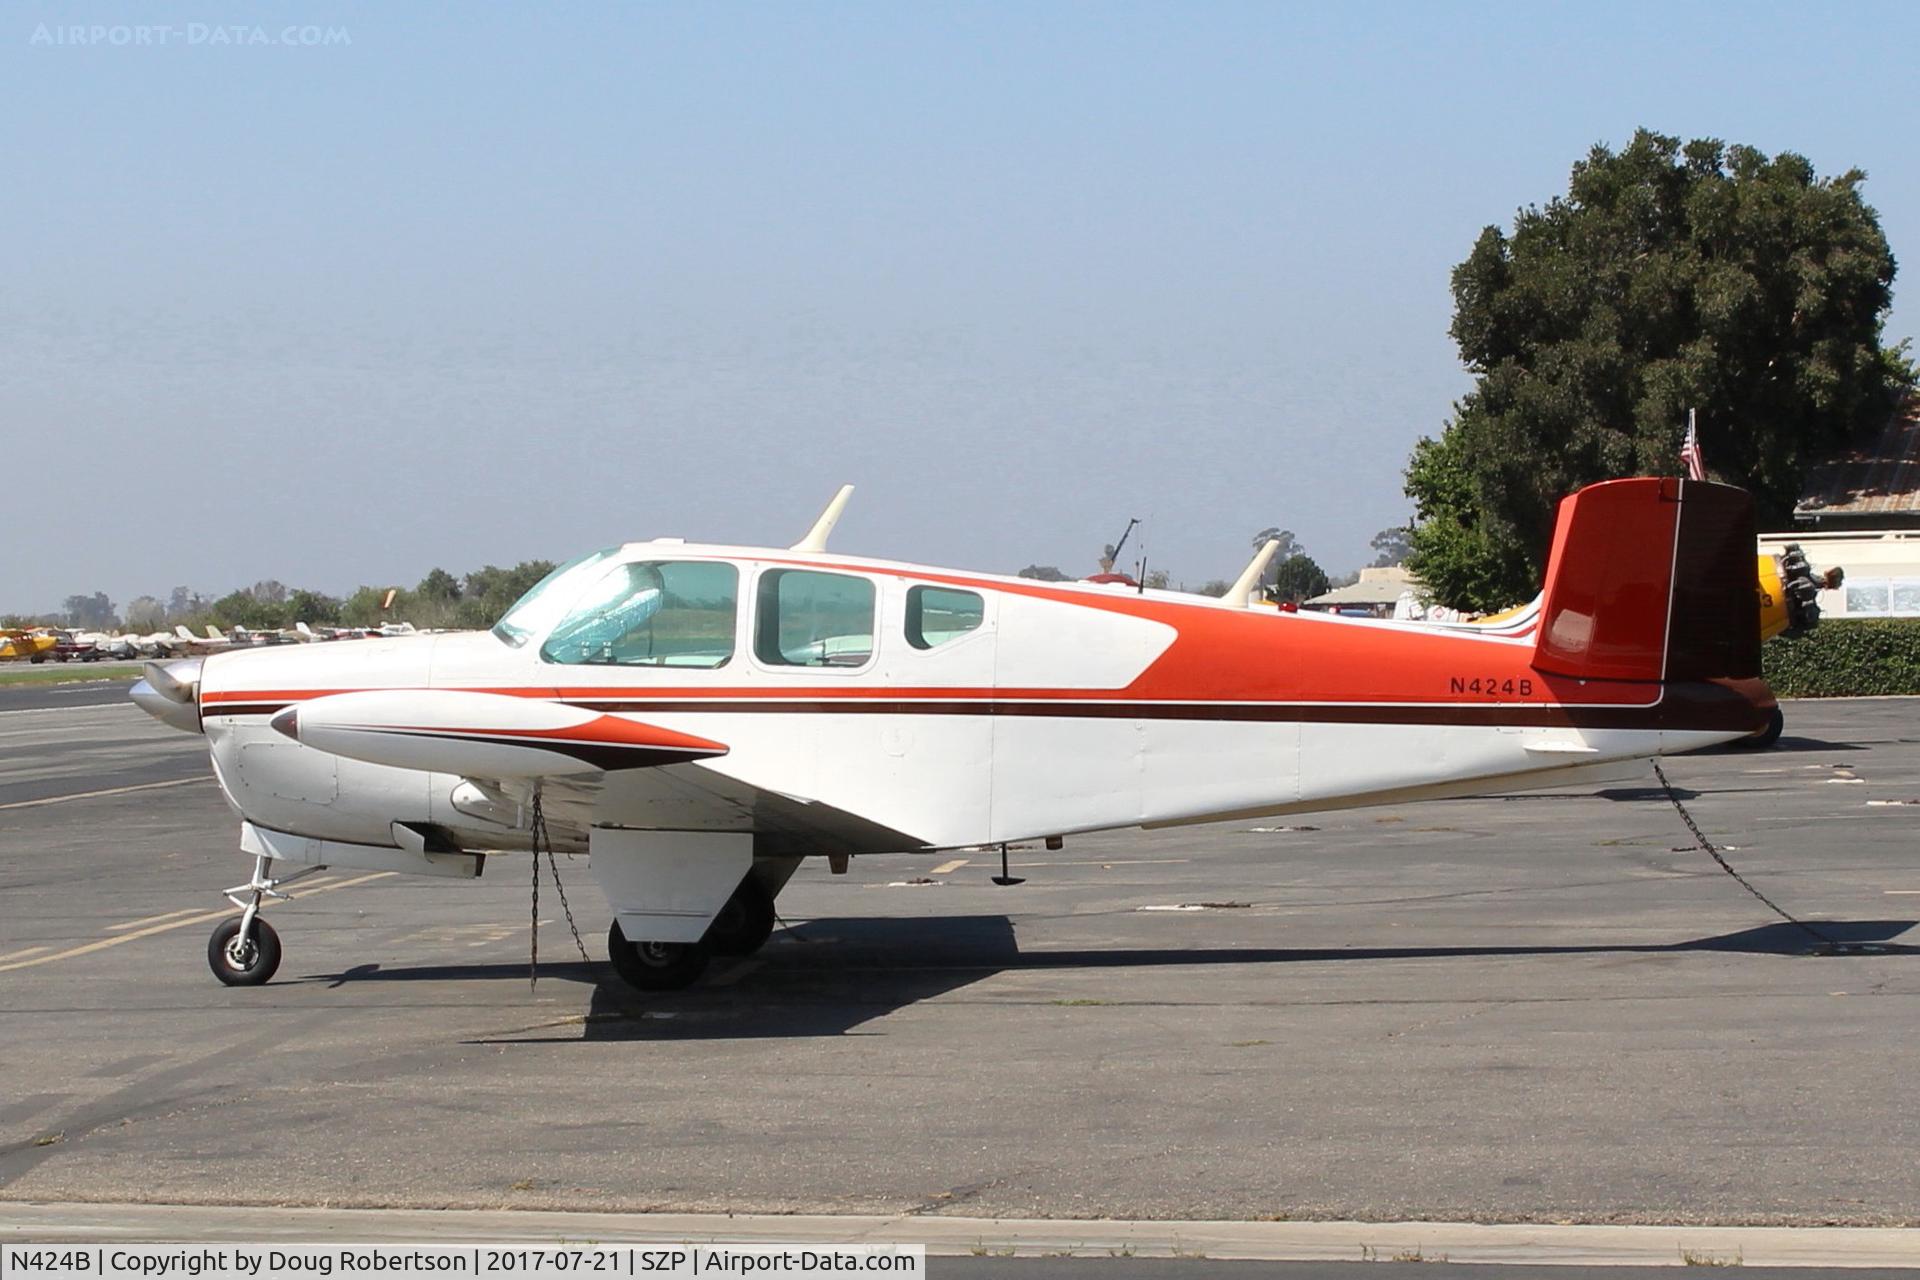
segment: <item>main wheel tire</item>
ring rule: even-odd
[[[776,921],[774,898],[750,872],[734,892],[711,924],[704,940],[714,954],[733,957],[750,955],[764,945],[770,936]]]
[[[617,974],[630,985],[642,991],[665,991],[682,989],[690,985],[703,973],[709,962],[711,951],[705,940],[697,943],[631,942],[627,941],[617,920],[610,927],[608,938],[609,958]]]
[[[240,938],[241,917],[233,917],[222,921],[215,929],[208,941],[208,963],[217,979],[228,986],[247,986],[265,984],[276,972],[282,956],[281,944],[274,929],[263,919],[255,917],[252,940],[243,942]]]
[[[1776,706],[1770,713],[1767,725],[1764,729],[1732,744],[1736,748],[1754,750],[1770,748],[1780,739],[1784,726],[1784,717],[1782,709]]]

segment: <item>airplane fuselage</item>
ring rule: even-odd
[[[851,557],[665,543],[630,543],[595,562],[704,585],[714,598],[681,601],[644,625],[679,632],[628,653],[632,635],[557,646],[544,635],[452,634],[222,653],[203,660],[198,708],[224,792],[245,819],[270,830],[355,845],[392,846],[395,824],[430,826],[464,849],[525,848],[527,832],[499,808],[459,802],[463,777],[348,758],[292,741],[269,724],[283,710],[342,693],[381,689],[473,691],[585,709],[726,745],[698,767],[750,787],[861,815],[902,849],[958,847],[1131,826],[1172,825],[1590,780],[1601,767],[1739,738],[1762,726],[1770,697],[1733,683],[1571,679],[1535,670],[1533,637],[1480,636],[1413,624],[1239,608],[1182,594],[967,574]],[[584,846],[588,822],[634,829],[762,831],[751,805],[727,815],[677,806],[671,779],[634,775],[552,794],[560,844]],[[841,852],[787,832],[764,833],[780,853]]]

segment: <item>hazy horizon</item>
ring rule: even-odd
[[[1369,536],[1410,516],[1399,478],[1409,449],[1470,385],[1449,337],[1449,274],[1483,227],[1564,192],[1569,168],[1596,141],[1622,145],[1637,127],[1806,154],[1824,177],[1858,166],[1896,255],[1920,242],[1920,191],[1904,85],[1920,22],[1913,6],[1623,5],[1591,10],[1520,5],[671,5],[566,9],[277,3],[198,13],[161,2],[137,11],[143,25],[244,23],[275,40],[292,24],[346,33],[329,45],[63,40],[56,29],[133,20],[101,5],[0,5],[0,63],[14,106],[0,126],[11,177],[0,228],[17,253],[0,305],[0,453],[12,478],[0,612],[53,612],[67,595],[105,590],[117,604],[185,584],[211,598],[267,578],[335,594],[660,535],[782,546],[797,539],[840,482],[859,485],[833,549],[1005,573],[1037,561],[1078,574],[1137,515],[1153,565],[1192,585],[1237,572],[1256,529],[1285,526],[1331,574],[1367,563]],[[1887,340],[1915,332],[1900,278]]]

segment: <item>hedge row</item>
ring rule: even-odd
[[[1883,695],[1920,695],[1920,618],[1916,619],[1827,619],[1803,636],[1776,636],[1763,646],[1764,677],[1778,697],[1825,697]]]

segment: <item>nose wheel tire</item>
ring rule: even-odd
[[[697,943],[676,943],[649,941],[631,942],[627,940],[617,920],[610,927],[608,938],[609,957],[617,974],[630,985],[642,991],[663,991],[683,989],[693,983],[706,969],[712,951],[705,939]]]
[[[254,918],[249,936],[242,937],[242,917],[234,917],[222,921],[215,929],[208,941],[208,962],[216,978],[228,986],[247,986],[264,984],[275,974],[281,959],[281,945],[276,933],[263,919]]]
[[[748,874],[709,927],[704,942],[716,955],[734,957],[750,955],[767,942],[776,922],[774,899],[757,879]]]

